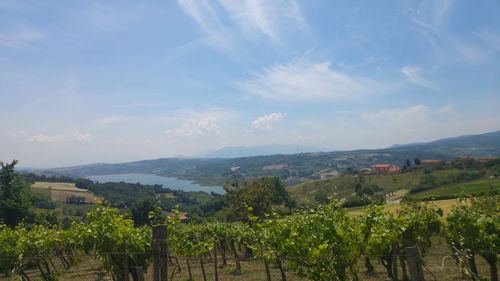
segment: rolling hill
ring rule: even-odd
[[[393,163],[401,166],[407,159],[439,159],[446,160],[465,155],[476,157],[491,155],[500,155],[500,131],[485,134],[454,137],[426,143],[399,145],[381,149],[307,153],[270,155],[234,158],[165,158],[115,164],[98,164],[50,169],[48,172],[72,176],[84,176],[111,174],[136,173],[152,174],[190,180],[207,185],[221,185],[231,179],[245,180],[259,176],[274,175],[279,176],[289,185],[306,181],[332,177],[349,169],[357,169],[371,166],[376,163]]]
[[[292,144],[271,144],[269,145],[243,146],[226,147],[210,152],[200,155],[201,158],[232,158],[247,157],[269,155],[282,154],[286,154],[309,153],[314,152],[329,151],[329,149],[321,148],[313,146],[298,145]]]

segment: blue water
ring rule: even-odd
[[[169,188],[173,190],[194,191],[214,192],[221,194],[225,192],[221,186],[202,186],[194,183],[190,181],[167,177],[163,177],[149,174],[116,174],[114,175],[107,175],[91,176],[87,177],[91,180],[96,181],[103,183],[108,182],[117,182],[138,183],[148,185],[158,184],[163,185],[164,188]]]

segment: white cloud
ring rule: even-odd
[[[406,66],[401,68],[401,72],[406,78],[410,83],[429,89],[434,91],[438,91],[438,88],[426,79],[422,77],[420,67],[416,66]]]
[[[194,20],[203,32],[205,37],[203,39],[208,45],[225,54],[234,55],[236,42],[234,42],[234,35],[230,34],[231,32],[222,22],[216,10],[210,1],[179,0],[178,3],[183,10]]]
[[[165,130],[165,134],[169,137],[183,137],[187,138],[196,137],[213,137],[222,135],[220,127],[220,123],[228,119],[232,116],[232,112],[229,112],[217,109],[200,110],[196,111],[191,109],[181,110],[177,112],[177,117],[174,118],[176,124],[181,124]]]
[[[111,116],[106,116],[101,118],[97,120],[96,119],[97,123],[104,124],[113,124],[121,122],[126,120],[127,118],[123,117],[125,116],[115,115],[109,115]]]
[[[274,124],[285,118],[286,114],[278,112],[274,113],[273,113],[265,115],[259,117],[251,123],[252,127],[253,128],[259,130],[271,130],[273,125]]]
[[[166,130],[165,134],[169,136],[184,137],[203,137],[216,135],[217,136],[221,134],[219,128],[219,127],[214,119],[209,117],[204,118],[194,118],[186,121],[181,125],[177,127],[170,129]]]
[[[65,133],[67,134],[54,134],[38,133],[34,133],[23,131],[18,132],[13,132],[9,135],[14,138],[23,140],[32,143],[47,143],[51,144],[60,143],[77,143],[92,142],[92,136],[88,133],[79,132],[75,132],[71,134]]]
[[[289,1],[277,0],[273,1],[259,0],[245,0],[241,1],[227,0],[218,0],[229,15],[231,19],[235,22],[244,30],[248,32],[259,32],[263,34],[273,41],[279,41],[281,36],[282,28],[290,28],[290,23],[302,29],[306,29],[307,24],[302,14],[297,1]]]
[[[307,24],[302,14],[299,6],[296,0],[287,1],[283,0],[278,1],[250,0],[237,1],[229,0],[220,0],[216,1],[204,0],[200,1],[192,0],[178,0],[179,5],[196,23],[203,32],[205,37],[202,39],[216,49],[231,56],[240,53],[235,50],[244,44],[241,42],[247,39],[255,39],[255,35],[262,35],[268,38],[274,43],[280,42],[284,33],[295,29],[303,32],[308,29]]]
[[[73,134],[72,142],[91,142],[92,140],[92,136],[88,133],[77,132]]]
[[[306,59],[299,59],[287,64],[276,65],[269,67],[258,73],[254,73],[252,78],[247,80],[241,81],[236,84],[237,88],[250,95],[268,99],[283,101],[309,101],[313,102],[327,100],[353,100],[390,90],[389,86],[377,81],[367,78],[348,74],[337,71],[331,68],[328,61],[317,63],[313,63]]]

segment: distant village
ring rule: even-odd
[[[394,164],[388,163],[378,163],[373,165],[369,168],[362,169],[361,171],[366,173],[377,174],[398,174],[403,172],[409,168],[413,165],[428,168],[437,167],[441,165],[450,164],[461,162],[472,161],[478,161],[482,163],[498,159],[498,157],[492,156],[488,156],[476,158],[468,156],[460,156],[448,161],[444,160],[430,159],[419,160],[417,157],[415,160],[411,161],[408,160],[402,168]]]

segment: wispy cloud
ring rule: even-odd
[[[286,114],[279,112],[274,112],[276,113],[272,113],[265,115],[261,116],[254,120],[251,124],[253,129],[260,130],[270,130],[272,129],[274,124],[285,118]]]
[[[296,29],[303,31],[308,29],[306,21],[302,15],[300,8],[296,0],[286,1],[282,0],[276,1],[252,0],[235,1],[229,0],[204,0],[200,1],[190,0],[178,0],[179,5],[196,23],[205,35],[204,40],[210,45],[216,49],[227,54],[234,55],[238,48],[244,44],[242,41],[253,39],[257,36],[261,35],[269,39],[274,43],[281,43],[283,33]]]
[[[183,110],[179,110],[176,117],[174,119],[175,123],[179,125],[170,128],[165,131],[165,135],[168,137],[182,137],[187,138],[198,137],[213,137],[222,135],[220,125],[220,123],[231,118],[234,113],[218,109],[212,109],[198,110],[187,109]]]
[[[297,1],[289,1],[278,0],[274,1],[256,0],[245,0],[241,1],[225,0],[220,0],[220,2],[232,20],[238,24],[242,29],[248,32],[259,32],[275,42],[281,41],[281,34],[284,28],[290,28],[290,24],[303,30],[307,30],[307,24],[302,14]]]
[[[423,77],[422,78],[421,72],[421,68],[417,66],[406,66],[401,68],[401,72],[406,78],[410,83],[429,89],[434,91],[438,91],[439,89],[429,81]]]
[[[379,93],[390,90],[391,87],[387,84],[368,78],[340,72],[336,70],[332,69],[329,61],[315,63],[305,59],[299,59],[286,64],[275,65],[264,69],[260,72],[254,73],[250,79],[244,80],[236,83],[237,88],[244,92],[253,96],[257,96],[262,98],[283,101],[305,101],[314,102],[328,100],[355,100],[373,94]]]
[[[391,123],[398,122],[406,122],[407,120],[416,119],[423,117],[428,113],[430,108],[425,105],[416,105],[411,107],[401,108],[383,109],[377,112],[363,115],[364,118],[371,121],[382,122],[387,123],[387,122]]]
[[[422,1],[420,6],[411,17],[412,24],[411,28],[421,35],[429,45],[432,51],[433,60],[438,63],[461,62],[473,63],[475,64],[487,62],[489,57],[494,54],[500,52],[500,35],[497,31],[479,29],[467,31],[461,30],[457,33],[457,29],[450,28],[450,22],[446,17],[452,13],[454,5],[457,1]]]
[[[10,136],[19,139],[32,143],[47,143],[51,144],[60,143],[87,143],[92,142],[92,138],[91,134],[83,132],[66,133],[58,134],[37,133],[33,133],[24,131],[14,132],[10,133]]]

